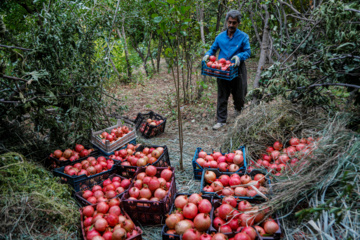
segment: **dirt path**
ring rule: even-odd
[[[153,111],[167,118],[167,122],[165,132],[159,136],[148,140],[138,135],[137,142],[156,145],[167,145],[170,156],[171,164],[176,170],[176,176],[177,192],[189,192],[191,193],[200,191],[200,182],[194,180],[193,175],[192,161],[196,148],[200,147],[207,152],[219,149],[233,125],[235,119],[232,98],[229,99],[228,114],[228,121],[226,126],[217,131],[212,131],[212,125],[215,124],[217,89],[215,78],[212,78],[209,84],[209,88],[204,92],[205,97],[202,100],[192,104],[182,105],[183,137],[183,161],[184,171],[180,170],[179,160],[180,158],[179,137],[176,116],[177,109],[175,99],[176,99],[174,82],[164,63],[161,67],[160,73],[155,75],[150,80],[146,79],[141,84],[125,85],[112,91],[117,94],[118,98],[122,99],[127,108],[124,114],[130,118],[135,118],[138,112],[145,113]],[[144,227],[143,239],[161,239],[161,226]],[[249,90],[251,89],[256,70],[256,59],[251,59],[247,62]]]

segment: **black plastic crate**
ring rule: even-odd
[[[166,216],[170,209],[174,201],[174,197],[176,193],[176,189],[175,174],[174,168],[170,168],[173,172],[173,177],[172,175],[171,184],[168,193],[165,198],[159,201],[152,201],[138,200],[128,199],[129,195],[128,191],[123,194],[121,199],[122,205],[125,210],[131,217],[135,221],[137,221],[143,225],[151,225],[162,224],[165,222]],[[167,167],[157,167],[158,171],[155,176],[159,178],[161,170],[167,169]],[[139,167],[134,178],[136,178],[136,175],[142,172],[145,172],[145,168],[141,168]],[[130,185],[129,189],[134,186],[134,180]]]
[[[170,234],[166,233],[169,229],[166,225],[165,223],[164,226],[162,228],[162,239],[165,240],[180,240],[181,238],[181,236],[176,234]],[[212,203],[212,201],[213,197],[209,195],[202,195],[202,198],[207,199]],[[192,194],[188,193],[176,193],[174,200],[175,200],[177,196],[184,195],[190,196]],[[175,210],[175,206],[173,203],[170,210],[168,213],[169,215]],[[205,232],[208,233],[210,232],[210,228],[209,230]],[[211,212],[210,213],[211,215]]]
[[[135,152],[140,151],[141,151],[146,147],[150,148],[153,147],[155,148],[160,147],[164,148],[164,151],[162,155],[161,154],[157,161],[152,164],[148,164],[145,166],[152,165],[156,167],[171,167],[171,166],[168,149],[166,145],[162,146],[156,145],[144,146],[146,145],[141,145],[137,148],[136,148]],[[118,161],[118,166],[121,170],[122,172],[122,176],[127,177],[132,177],[134,175],[138,168],[137,166],[124,166],[119,162]]]
[[[135,229],[138,233],[138,234],[132,237],[128,238],[125,239],[128,240],[142,240],[142,234],[143,232],[140,227],[135,225],[134,231]],[[80,213],[80,217],[81,227],[82,235],[84,240],[87,240],[85,232],[84,221],[84,217],[82,212],[82,208],[79,209]],[[133,220],[126,212],[122,207],[120,207],[122,215],[126,216],[127,219]],[[90,205],[93,206],[95,210],[97,204],[93,204],[95,205]]]
[[[134,120],[137,131],[141,132],[142,136],[146,138],[150,138],[155,137],[159,135],[165,131],[166,120],[168,120],[166,118],[162,116],[151,111],[148,113],[138,113],[137,118]],[[163,120],[163,122],[158,125],[154,126],[150,125],[146,120],[148,119],[157,120]]]
[[[209,232],[210,234],[219,232],[218,231],[218,230],[214,228],[213,224],[214,216],[215,209],[219,207],[221,205],[222,199],[213,198],[212,203],[212,210],[210,214],[212,224],[211,224]],[[279,220],[276,218],[274,218],[274,219],[277,223],[279,226],[279,230],[272,236],[260,236],[259,232],[255,229],[257,235],[255,239],[262,240],[262,239],[267,240],[276,240],[280,239],[281,233],[281,226]],[[253,205],[257,205],[262,203],[261,201],[253,199],[246,200]],[[229,238],[234,237],[238,232],[233,232],[231,233],[223,233]],[[237,203],[238,203],[243,200],[245,200],[246,199],[237,199]],[[257,225],[259,224],[254,224],[254,226]]]
[[[204,75],[212,77],[214,77],[230,81],[239,75],[239,68],[237,67],[231,66],[229,67],[229,71],[224,71],[220,69],[215,69],[207,66],[205,61],[202,61],[202,65],[201,74]]]
[[[111,174],[115,173],[118,169],[117,164],[118,161],[114,160],[114,164],[112,168],[104,172],[98,173],[90,176],[84,175],[77,176],[77,175],[70,176],[64,173],[65,166],[58,168],[54,169],[53,174],[56,177],[60,177],[61,181],[61,183],[66,183],[72,186],[75,192],[77,192],[81,191],[86,188],[90,185],[94,185],[99,184],[104,180],[110,177]]]
[[[84,198],[82,196],[83,192],[86,190],[91,190],[94,185],[101,185],[99,186],[103,187],[103,181],[107,179],[105,179],[99,184],[95,184],[89,185],[86,187],[85,187],[80,191],[75,193],[75,196],[79,203],[83,206],[91,205],[93,204],[89,202]],[[109,176],[109,177],[111,180],[115,177],[119,177],[123,180],[124,179],[128,179],[126,178],[121,176],[116,173],[114,173]],[[122,193],[115,196],[114,198],[118,198],[120,199],[123,194],[127,191],[128,191],[128,189],[124,189],[126,190]]]
[[[73,161],[67,160],[66,161],[62,161],[54,157],[49,156],[47,160],[46,166],[50,167],[52,169],[60,167],[74,164],[82,161],[87,159],[89,157],[96,157],[100,155],[100,151],[98,149],[92,148],[94,149],[89,155],[85,157],[81,157],[77,160]],[[86,149],[91,149],[90,147],[86,146],[83,147]],[[55,163],[56,165],[56,167],[52,167]],[[74,149],[73,151],[75,151]]]
[[[254,170],[249,173],[247,171],[246,173],[242,172],[231,173],[229,172],[221,172],[217,169],[205,168],[204,171],[213,171],[216,175],[217,178],[221,176],[222,175],[227,175],[238,174],[239,176],[248,175],[253,178],[256,174],[261,173],[259,174],[264,174],[267,181],[265,186],[268,188],[269,192],[269,194],[265,195],[265,196],[269,197],[270,192],[271,188],[270,180],[267,176],[266,178],[266,172],[258,170]],[[205,187],[205,183],[204,174],[203,174],[201,179],[201,183],[200,187],[201,193],[210,195],[214,195],[218,198],[223,198],[224,196],[218,194],[213,192],[206,192],[202,189]],[[243,196],[233,196],[236,198],[244,200],[249,200],[256,199],[264,201],[266,200],[258,194],[257,195],[253,197]]]
[[[195,152],[194,156],[192,160],[192,164],[194,173],[194,179],[197,180],[201,180],[204,168],[199,165],[196,161],[198,157],[199,152],[202,150],[200,147],[198,147]],[[241,150],[243,152],[244,164],[237,172],[231,172],[234,173],[241,172],[245,170],[247,167],[246,155],[245,146],[242,146],[237,149],[237,150]],[[219,151],[223,154],[221,155],[225,155],[227,153],[222,153],[221,150]]]

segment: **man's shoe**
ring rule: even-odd
[[[222,127],[226,125],[226,123],[216,123],[213,127],[212,129],[215,130],[217,130]]]

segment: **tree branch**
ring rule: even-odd
[[[7,79],[18,81],[28,82],[29,81],[21,78],[20,78],[9,76],[5,76],[7,75],[0,74],[0,77]]]
[[[343,9],[347,11],[352,11],[358,13],[360,13],[360,10],[352,9]]]
[[[33,49],[29,49],[20,47],[13,46],[1,45],[0,43],[0,47],[11,49],[18,49],[26,51],[33,51]]]
[[[286,5],[297,14],[299,15],[303,15],[298,11],[293,7],[293,6],[286,2],[279,0],[279,3]]]
[[[360,89],[360,85],[349,84],[343,83],[322,83],[318,84],[314,84],[304,87],[299,87],[296,89],[300,89],[311,88],[321,86],[337,86],[350,87]]]

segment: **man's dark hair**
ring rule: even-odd
[[[226,21],[228,21],[229,17],[236,19],[237,19],[238,23],[242,22],[241,21],[241,15],[239,11],[235,10],[230,10],[226,15]]]

